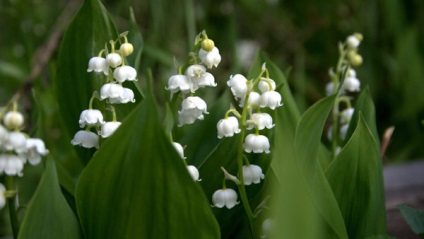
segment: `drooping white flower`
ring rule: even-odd
[[[233,94],[236,99],[244,99],[247,93],[248,87],[247,83],[247,79],[242,75],[240,74],[236,74],[236,75],[229,77],[231,78],[227,81],[227,85],[230,87]]]
[[[113,75],[117,82],[120,83],[124,82],[125,81],[136,81],[137,73],[135,69],[133,67],[125,65],[126,66],[121,66],[116,68],[113,72]]]
[[[346,77],[346,78],[343,84],[343,89],[344,89],[350,92],[356,92],[360,91],[360,81],[355,77]]]
[[[355,35],[351,35],[347,37],[346,42],[349,48],[353,48],[353,49],[357,48],[360,44],[360,39],[358,39]]]
[[[184,159],[187,158],[184,155],[184,149],[182,145],[176,142],[172,142],[173,145],[177,152],[183,160]]]
[[[258,105],[259,107],[260,103],[260,99],[261,95],[258,93],[254,91],[253,91],[249,93],[248,104],[249,105]],[[242,98],[239,103],[239,106],[241,107],[245,106],[244,105],[245,98]]]
[[[351,120],[352,117],[354,113],[354,108],[346,108],[348,109],[344,109],[340,114],[340,120],[342,124],[348,124]]]
[[[73,139],[71,140],[71,144],[75,146],[75,145],[79,145],[86,148],[91,148],[96,147],[94,148],[99,148],[99,136],[96,134],[92,132],[83,130],[80,130],[75,134]]]
[[[249,122],[252,123],[257,126],[259,130],[263,130],[265,128],[271,129],[274,126],[272,118],[268,113],[255,113],[253,114],[252,114],[249,120]],[[251,129],[255,127],[251,124],[247,125],[247,129]]]
[[[46,156],[49,152],[50,151],[46,149],[44,142],[40,139],[36,138],[30,138],[26,140],[27,153],[26,154],[28,161],[31,165],[36,165],[40,163],[41,161],[41,156]]]
[[[213,206],[220,208],[224,207],[224,206],[230,209],[232,208],[239,203],[237,200],[237,194],[234,189],[228,188],[226,189],[220,189],[214,192],[214,194],[212,196],[212,200]]]
[[[168,81],[168,87],[166,87],[166,90],[169,90],[172,94],[177,92],[180,91],[184,94],[188,93],[189,92],[191,87],[190,86],[189,81],[186,75],[174,75],[170,77]]]
[[[217,67],[221,60],[221,56],[217,47],[212,47],[214,48],[210,51],[206,51],[203,49],[202,48],[200,49],[198,54],[201,61],[204,64],[210,69],[214,66]]]
[[[269,238],[271,234],[272,225],[273,223],[271,219],[269,218],[268,218],[264,220],[262,224],[262,233],[261,238]]]
[[[109,75],[108,69],[109,70],[108,64],[105,58],[99,57],[93,57],[89,60],[87,72],[93,72],[91,71],[98,72],[103,72],[104,75]]]
[[[5,186],[4,188],[3,184],[0,183],[0,209],[1,209],[5,206],[6,202],[6,199],[4,194],[5,192]]]
[[[189,173],[195,182],[196,181],[202,181],[199,178],[199,173],[198,169],[194,166],[193,165],[189,165],[188,164],[187,169]]]
[[[8,131],[4,126],[0,124],[0,150],[2,149],[4,144],[8,139],[8,135],[9,135]]]
[[[123,87],[123,93],[121,97],[115,98],[109,98],[108,102],[111,104],[123,104],[131,102],[134,103],[135,101],[134,97],[134,93],[131,89]]]
[[[16,176],[14,175],[22,176],[22,171],[26,160],[23,156],[10,154],[11,155],[0,155],[0,174],[3,173],[10,176]]]
[[[237,118],[233,116],[231,116],[224,119],[221,119],[217,124],[218,138],[220,139],[224,137],[231,137],[235,134],[240,133],[241,130],[239,128],[239,123]]]
[[[263,107],[267,107],[273,110],[277,107],[284,105],[281,102],[281,96],[278,92],[274,91],[267,91],[262,94],[260,100],[260,107],[265,108]]]
[[[122,98],[122,97],[124,93],[124,87],[123,89],[122,85],[113,83],[107,83],[102,86],[100,90],[100,100],[109,99]]]
[[[122,64],[122,58],[119,54],[115,53],[111,53],[106,56],[106,60],[109,66],[113,68],[115,68]]]
[[[190,86],[192,94],[193,93],[199,88],[199,82],[205,81],[204,80],[206,72],[206,68],[202,65],[194,64],[196,65],[190,65],[186,70],[185,75],[187,76]]]
[[[243,145],[245,152],[249,153],[253,152],[254,153],[261,153],[265,152],[266,153],[270,153],[270,145],[269,141],[267,137],[262,135],[260,135],[250,134],[246,136],[245,141]]]
[[[208,114],[207,110],[207,106],[205,101],[199,97],[195,96],[190,96],[183,100],[182,105],[182,107],[181,111],[178,111],[179,125],[180,126],[184,125],[185,124],[193,124],[196,119],[203,120],[204,118],[203,114]]]
[[[345,124],[340,127],[340,132],[339,132],[341,140],[345,140],[349,126],[349,124]]]
[[[121,122],[105,122],[101,127],[101,131],[98,133],[104,138],[106,138],[111,136],[117,129],[121,124]]]
[[[334,84],[333,82],[329,82],[329,84],[328,82],[325,88],[326,96],[328,96],[332,94],[333,94],[334,88]]]
[[[22,126],[24,122],[24,118],[22,114],[22,113],[15,111],[10,111],[6,113],[3,118],[3,122],[6,127],[10,129],[16,129]]]
[[[9,132],[7,141],[4,144],[4,149],[8,151],[12,151],[12,150],[19,154],[27,152],[26,151],[26,138],[24,134],[20,132]]]
[[[269,91],[274,91],[276,88],[276,84],[273,80],[268,78],[268,79],[263,80],[259,81],[258,85],[258,89],[263,93]],[[271,89],[270,87],[271,84]]]
[[[210,73],[208,72],[207,71],[201,79],[200,77],[198,83],[197,81],[198,88],[203,88],[207,86],[212,87],[214,87],[218,85],[216,84],[214,76]]]
[[[79,124],[81,128],[85,127],[86,126],[91,126],[100,125],[104,123],[102,112],[96,109],[86,109],[88,110],[83,110],[81,114],[80,115]]]
[[[242,167],[243,173],[243,177],[244,185],[251,185],[252,183],[257,184],[259,184],[261,179],[264,179],[264,173],[263,175],[262,170],[259,166],[251,164],[248,166],[244,166]]]

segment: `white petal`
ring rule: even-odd
[[[98,148],[99,146],[99,136],[96,134],[92,132],[83,130],[81,130],[77,132],[71,142],[72,145],[79,145],[86,148],[91,148],[95,147]]]

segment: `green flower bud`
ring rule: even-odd
[[[132,54],[133,50],[133,45],[130,43],[123,43],[120,47],[120,53],[124,56],[130,56],[128,55]]]
[[[206,51],[208,52],[212,51],[212,50],[214,47],[215,46],[213,40],[209,39],[204,39],[201,44],[201,48]]]

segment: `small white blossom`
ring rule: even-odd
[[[196,181],[202,181],[199,178],[199,173],[198,169],[194,166],[193,165],[189,165],[188,164],[187,169],[189,173],[195,182]]]
[[[340,120],[342,124],[348,124],[351,120],[352,117],[354,113],[354,108],[346,108],[348,109],[344,109],[340,114],[340,119],[342,120]]]
[[[249,122],[250,123],[252,123],[257,126],[259,130],[263,130],[265,128],[271,129],[274,126],[272,118],[268,113],[255,113],[251,115]],[[247,129],[252,129],[255,127],[251,124],[247,125]]]
[[[122,64],[122,58],[119,54],[115,53],[111,53],[106,56],[106,60],[109,66],[113,68],[115,68]]]
[[[46,156],[49,152],[50,151],[46,149],[44,142],[40,139],[36,138],[30,138],[26,140],[26,145],[27,151],[26,156],[28,160],[28,162],[32,165],[36,165],[40,163],[41,161],[41,156]]]
[[[5,126],[10,129],[16,129],[22,126],[24,122],[24,118],[22,114],[22,113],[15,111],[9,111],[4,115],[3,120]]]
[[[95,126],[100,125],[104,123],[102,112],[96,109],[88,109],[83,111],[82,112],[80,115],[79,124],[81,128],[82,128],[86,126]]]
[[[4,149],[8,151],[12,151],[12,150],[19,154],[27,152],[26,151],[26,138],[24,134],[20,132],[9,132],[7,141],[6,141],[4,145]]]
[[[333,82],[329,82],[329,84],[328,82],[325,88],[326,94],[326,96],[332,95],[330,94],[333,94],[334,90],[334,84]]]
[[[267,107],[273,110],[277,107],[278,107],[284,104],[281,103],[281,96],[278,92],[274,91],[267,91],[262,94],[260,100],[260,107],[265,108],[263,107]]]
[[[96,147],[94,148],[99,148],[99,136],[96,134],[92,132],[83,130],[81,130],[77,132],[74,137],[71,141],[71,144],[75,146],[75,145],[79,145],[86,148],[91,148]]]
[[[7,142],[9,136],[8,136],[9,134],[6,128],[1,125],[0,123],[0,150],[2,149],[5,142]]]
[[[186,75],[174,75],[170,77],[168,81],[168,87],[166,87],[166,90],[169,90],[172,94],[177,92],[180,91],[184,94],[188,93],[190,91],[191,87],[189,83],[189,81]]]
[[[358,39],[355,35],[351,35],[347,37],[346,42],[349,48],[354,48],[354,49],[358,47],[360,44],[360,39]]]
[[[100,100],[109,99],[117,99],[122,98],[124,93],[124,87],[123,89],[122,85],[113,83],[107,83],[102,86],[100,92]]]
[[[194,93],[199,87],[199,82],[203,82],[206,80],[204,80],[206,73],[206,68],[202,65],[190,65],[186,70],[185,74],[187,77],[191,88],[191,92]]]
[[[344,89],[350,92],[356,92],[360,91],[360,82],[357,78],[353,77],[347,77],[344,82],[343,85],[343,89]]]
[[[269,238],[271,234],[272,226],[273,223],[271,219],[269,218],[268,218],[264,220],[262,224],[262,233],[261,238]]]
[[[340,136],[341,140],[345,140],[349,126],[348,124],[344,124],[346,125],[342,125],[340,128]]]
[[[259,166],[251,164],[251,165],[242,167],[243,173],[243,177],[244,185],[251,185],[252,183],[257,184],[259,184],[261,179],[264,179],[265,176],[264,175],[262,172],[262,170]]]
[[[4,194],[5,192],[5,186],[4,188],[3,184],[0,183],[0,209],[1,209],[5,206],[6,202],[6,199]]]
[[[212,196],[212,200],[213,206],[220,208],[224,207],[224,206],[230,209],[232,208],[239,203],[237,200],[237,194],[234,189],[228,188],[226,189],[222,189],[215,191],[213,195]]]
[[[17,176],[21,176],[23,175],[22,171],[24,166],[24,164],[26,161],[24,157],[19,155],[0,155],[0,174],[4,172],[7,175],[12,176],[19,175]]]
[[[276,85],[275,81],[272,81],[274,80],[268,78],[268,79],[263,80],[259,81],[258,86],[259,90],[263,93],[269,91],[274,91],[276,89]],[[270,85],[271,83],[271,87],[270,89]]]
[[[121,122],[107,122],[102,125],[101,130],[99,133],[99,135],[100,135],[104,138],[110,137],[117,129],[121,124]]]
[[[210,51],[206,51],[201,48],[198,54],[201,61],[204,64],[210,69],[214,66],[217,67],[221,60],[221,56],[217,47],[212,47],[214,48]]]
[[[199,97],[195,96],[190,96],[183,100],[182,105],[182,107],[181,111],[178,111],[179,122],[179,126],[181,126],[185,124],[193,124],[196,119],[203,120],[204,118],[203,114],[208,114],[207,110],[207,106],[205,101]]]
[[[117,82],[120,83],[124,82],[125,81],[136,81],[137,74],[136,70],[133,67],[124,65],[126,66],[117,67],[113,72],[113,75]]]
[[[262,135],[260,135],[250,134],[246,136],[245,141],[243,145],[245,152],[249,153],[253,152],[254,153],[261,153],[265,152],[266,153],[270,153],[270,145],[269,141],[267,137]]]
[[[260,99],[261,95],[258,93],[254,91],[253,91],[249,93],[248,104],[249,105],[258,105],[259,107],[260,103]],[[241,107],[245,106],[244,105],[245,98],[242,98],[239,103],[239,106]]]
[[[207,86],[214,87],[218,85],[216,84],[214,76],[210,73],[206,72],[202,78],[199,78],[199,81],[197,83],[197,87],[199,88],[203,88]]]
[[[123,93],[121,97],[115,98],[111,98],[107,101],[111,104],[125,104],[129,102],[130,102],[134,103],[135,101],[134,97],[134,93],[131,89],[123,87]]]
[[[180,156],[183,159],[187,158],[184,155],[184,149],[181,144],[180,144],[176,142],[172,142],[173,145],[177,152]]]
[[[239,123],[237,118],[233,116],[230,116],[230,117],[223,119],[220,120],[217,124],[218,138],[220,139],[224,137],[231,137],[235,134],[240,133],[241,130],[239,128]]]
[[[248,87],[247,83],[247,79],[242,75],[240,74],[236,74],[236,75],[229,77],[231,78],[227,81],[227,85],[230,87],[233,94],[236,99],[244,99],[247,93]]]
[[[109,68],[106,59],[101,57],[93,57],[89,60],[87,72],[93,72],[91,71],[98,72],[103,72],[105,76],[106,75],[109,75],[109,71],[108,73]]]

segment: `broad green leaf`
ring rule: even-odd
[[[99,0],[85,0],[82,6],[70,24],[63,38],[59,54],[57,76],[55,80],[57,98],[61,114],[66,127],[67,133],[72,137],[79,129],[78,121],[80,113],[84,110],[88,108],[89,101],[94,91],[99,91],[104,79],[103,74],[87,73],[88,63],[90,58],[98,55],[101,49],[111,40],[115,40],[118,36],[116,29],[106,10]],[[130,104],[123,104],[115,107],[118,113],[118,119],[122,119],[126,115],[133,109],[134,105]],[[89,150],[78,148],[79,155],[85,161],[92,156]],[[106,103],[95,101],[95,108],[104,109]],[[139,102],[141,97],[138,91],[135,91],[135,99]],[[110,120],[109,115],[105,115],[105,120]],[[124,85],[132,85],[134,84],[125,82]]]
[[[84,233],[86,238],[219,238],[219,230],[218,225],[212,213],[209,203],[197,182],[193,182],[183,162],[164,133],[157,115],[156,107],[151,96],[147,96],[145,100],[141,103],[113,135],[103,143],[83,172],[77,185],[76,196],[77,207]]]
[[[19,234],[18,238],[47,239],[51,238],[54,239],[60,238],[67,239],[67,238],[72,239],[82,238],[78,220],[63,196],[59,184],[55,165],[52,158],[48,157],[44,174],[30,203],[24,217]]]
[[[381,160],[379,151],[379,147],[373,136],[371,131],[362,115],[359,111],[359,119],[356,128],[350,139],[342,150],[335,159],[329,166],[326,172],[326,176],[336,198],[341,212],[343,216],[347,232],[350,238],[364,238],[374,235],[386,235],[386,219],[385,202],[383,182]]]
[[[397,205],[398,208],[402,214],[402,215],[409,225],[414,233],[421,236],[423,239],[424,237],[424,212],[408,206],[406,205]]]
[[[307,231],[309,226],[314,230],[318,230],[317,238],[347,238],[347,236],[341,213],[339,209],[335,198],[321,166],[318,160],[318,153],[321,142],[321,137],[324,126],[335,99],[335,95],[324,98],[316,103],[303,114],[296,128],[294,149],[295,149],[296,162],[300,168],[300,172],[306,185],[311,205],[304,205],[308,207],[315,209],[308,212],[312,218],[317,218],[322,225],[312,225],[304,224],[297,227]]]

